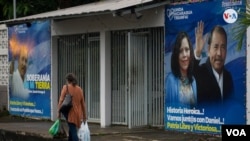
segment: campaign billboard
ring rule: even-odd
[[[166,130],[174,130],[186,132],[208,133],[215,134],[221,134],[221,125],[228,124],[246,124],[246,41],[244,36],[242,47],[238,47],[239,40],[234,39],[237,34],[235,29],[240,26],[239,22],[240,12],[244,12],[246,6],[244,1],[239,0],[235,1],[224,0],[218,1],[213,1],[168,5],[165,8],[165,50],[164,54],[165,92],[164,126]]]
[[[8,55],[10,67],[9,70],[9,110],[10,114],[15,115],[34,117],[41,118],[50,118],[51,114],[51,99],[50,101],[51,93],[51,37],[50,20],[45,20],[43,21],[39,21],[29,22],[22,24],[12,25],[8,27],[8,43],[9,49]]]

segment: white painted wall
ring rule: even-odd
[[[0,34],[1,35],[0,38],[1,45],[0,48],[0,58],[1,56],[0,64],[0,68],[3,68],[0,71],[0,93],[1,97],[0,102],[0,109],[1,111],[3,107],[6,107],[9,111],[9,88],[8,90],[9,78],[8,80],[9,72],[8,74],[9,70],[8,55],[8,47],[5,45],[3,45],[4,42],[7,43],[7,36],[9,35],[2,35]],[[9,30],[7,29],[6,25],[0,25],[0,29],[1,33],[4,33]],[[1,78],[3,77],[4,79]],[[6,69],[7,67],[7,71]],[[7,62],[4,62],[5,61]]]
[[[111,93],[111,49],[110,36],[110,32],[101,31],[100,38],[100,81],[100,123],[103,128],[111,125],[111,98],[112,100]]]
[[[0,47],[0,55],[8,55],[8,49]],[[7,30],[7,29],[6,25],[0,25],[0,30]],[[2,40],[2,39],[1,38],[1,40]]]
[[[51,65],[52,63],[51,68],[51,120],[53,121],[57,119],[57,110],[58,106],[57,108],[58,100],[58,95],[60,95],[58,88],[58,74],[57,76],[58,68],[58,54],[57,41],[57,37],[53,37],[52,36],[51,41],[52,39],[51,46],[53,45],[53,47],[51,47],[51,57],[52,55],[51,61]]]

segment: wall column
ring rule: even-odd
[[[110,36],[110,32],[106,31],[101,31],[100,34],[100,124],[102,128],[104,128],[111,125],[111,51]]]

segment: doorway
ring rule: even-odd
[[[152,126],[163,127],[164,99],[164,68],[163,70],[164,62],[164,32],[163,27],[159,27],[155,28],[150,28],[133,30],[111,31],[111,55],[112,59],[111,63],[112,69],[112,106],[112,124],[126,125],[130,128],[138,127],[148,125]]]

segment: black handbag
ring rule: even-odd
[[[68,84],[67,86],[67,91],[63,102],[60,109],[60,112],[64,113],[68,113],[72,106],[72,95],[69,93],[68,88]]]

